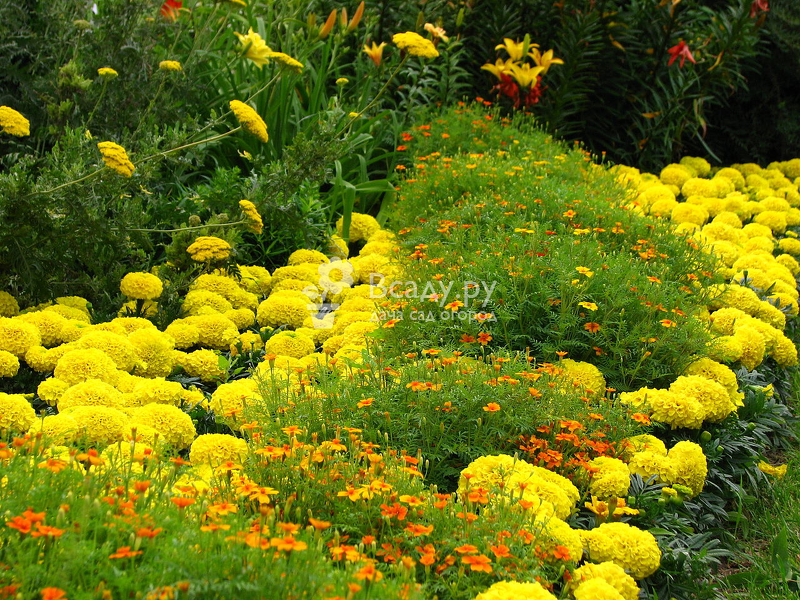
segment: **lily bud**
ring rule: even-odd
[[[336,23],[337,11],[336,9],[333,9],[330,14],[325,23],[321,29],[318,35],[319,39],[323,39],[327,38]]]
[[[347,29],[347,33],[352,32],[358,25],[363,15],[365,7],[365,2],[363,0],[358,6],[352,19]]]

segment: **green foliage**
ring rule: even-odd
[[[610,387],[626,390],[652,384],[668,384],[710,340],[702,322],[690,317],[705,305],[704,292],[688,286],[693,276],[708,281],[714,267],[707,257],[665,226],[639,217],[622,208],[626,194],[605,170],[589,167],[582,152],[567,150],[541,133],[526,133],[498,120],[495,114],[471,108],[449,111],[421,130],[431,135],[419,143],[421,166],[401,189],[394,225],[405,230],[403,253],[412,254],[416,247],[419,259],[411,270],[396,277],[400,290],[408,288],[407,280],[416,283],[412,303],[406,308],[405,319],[396,325],[398,343],[420,336],[459,345],[464,335],[476,340],[481,332],[490,332],[494,344],[529,352],[541,360],[555,362],[557,352],[566,352],[570,358],[595,364],[604,373]],[[447,154],[448,144],[442,144],[443,157],[425,153],[452,127],[460,139],[475,139],[483,154]],[[462,302],[461,314],[445,320],[440,313],[450,313],[445,303]],[[453,284],[446,296],[434,302],[427,297]],[[413,319],[413,310],[434,315],[423,322]],[[493,316],[482,324],[473,314],[482,311]],[[502,152],[490,140],[501,138]],[[405,215],[419,215],[417,222],[410,222]],[[467,292],[471,281],[481,289]],[[519,177],[522,172],[534,173],[532,178]],[[465,126],[473,129],[468,135],[460,133]],[[462,349],[473,353],[465,342]]]

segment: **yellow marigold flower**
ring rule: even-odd
[[[601,578],[593,578],[580,583],[573,592],[575,600],[624,600],[624,598],[612,585]]]
[[[0,393],[0,430],[9,430],[20,433],[25,432],[32,426],[36,419],[36,413],[24,395],[20,394],[12,394]]]
[[[107,81],[113,80],[118,76],[118,72],[112,68],[104,67],[97,70],[99,76],[103,79]]]
[[[125,435],[129,428],[130,417],[125,413],[115,408],[104,406],[78,406],[66,410],[60,414],[67,415],[76,421],[77,427],[76,437],[84,440],[87,444],[97,446],[106,446],[125,439]]]
[[[146,425],[158,431],[162,440],[178,449],[183,449],[190,445],[196,436],[196,430],[190,416],[177,407],[165,404],[152,403],[139,408],[133,409],[133,417],[131,422],[137,425]]]
[[[30,123],[21,113],[7,106],[0,106],[0,131],[18,137],[22,137],[30,135]]]
[[[380,230],[380,226],[376,219],[370,215],[353,212],[351,215],[351,219],[349,237],[349,242],[355,242],[368,239],[373,234]],[[342,235],[343,217],[341,217],[336,221],[337,234]]]
[[[278,62],[282,65],[295,72],[300,72],[304,68],[303,64],[290,56],[282,52],[268,52],[265,56]]]
[[[264,143],[268,142],[269,138],[266,124],[256,111],[246,104],[237,100],[233,100],[228,104],[242,127],[248,132]]]
[[[161,296],[163,289],[163,284],[159,278],[149,273],[141,272],[127,273],[120,282],[120,292],[129,298],[137,300],[152,300]]]
[[[240,463],[244,461],[248,453],[248,449],[246,441],[231,435],[223,434],[205,434],[197,437],[191,445],[189,459],[194,464],[208,464],[215,467],[230,461]]]
[[[557,598],[537,582],[500,581],[495,583],[483,592],[477,595],[474,600],[554,600]]]
[[[197,262],[218,261],[224,261],[229,257],[231,249],[230,244],[225,240],[212,236],[200,236],[186,249],[193,260]]]
[[[123,176],[130,177],[135,169],[134,165],[130,161],[124,148],[110,141],[98,143],[98,147],[102,155],[106,166]]]
[[[434,58],[440,56],[434,45],[430,40],[426,39],[414,32],[408,32],[394,34],[392,38],[393,43],[399,48],[407,52],[411,55],[423,58]]]
[[[608,561],[599,564],[587,563],[573,572],[573,577],[571,586],[578,586],[582,587],[582,583],[594,579],[599,579],[612,586],[616,591],[625,600],[636,600],[639,596],[639,588],[633,578],[629,575],[619,566],[612,562]],[[575,595],[577,599],[578,594],[576,589]]]
[[[198,377],[204,382],[212,382],[225,377],[226,373],[219,367],[219,355],[212,350],[206,349],[201,349],[187,354],[180,353],[178,357],[178,362],[183,369],[191,376]]]
[[[0,377],[13,377],[17,375],[20,366],[19,359],[14,355],[9,352],[0,349]]]
[[[246,35],[234,32],[242,45],[241,50],[244,56],[254,62],[260,68],[268,62],[266,55],[272,51],[259,34],[254,32],[251,27]]]
[[[251,231],[257,234],[261,234],[263,230],[263,223],[262,218],[254,204],[248,200],[240,200],[239,205],[245,218],[249,221],[247,228]]]
[[[182,71],[182,64],[178,61],[168,60],[164,60],[159,63],[159,69],[163,71]]]

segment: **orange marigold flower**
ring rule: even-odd
[[[481,554],[477,556],[466,556],[462,557],[462,563],[470,565],[470,570],[474,571],[490,573],[492,572],[491,559],[485,555]]]
[[[584,325],[584,329],[590,333],[594,333],[598,331],[601,327],[599,323],[593,322],[589,322]]]
[[[643,425],[651,425],[651,420],[649,416],[643,413],[634,413],[630,416],[633,420]]]
[[[419,537],[425,535],[429,535],[433,531],[434,527],[432,524],[427,526],[420,524],[410,524],[404,529],[415,537]]]
[[[376,582],[383,579],[383,574],[376,568],[374,564],[369,564],[361,568],[354,576],[357,580],[368,580],[372,582]]]
[[[663,319],[659,321],[661,325],[667,328],[676,327],[677,323],[669,319]]]
[[[569,561],[570,557],[569,549],[562,545],[556,545],[554,550],[552,552],[554,557],[558,560]]]
[[[183,497],[174,497],[169,500],[181,509],[191,505],[195,503],[195,499],[191,498]]]
[[[496,412],[501,410],[501,406],[499,404],[494,402],[490,402],[485,406],[483,408],[484,411],[489,412]]]
[[[57,538],[61,536],[64,532],[64,530],[49,526],[37,523],[36,527],[36,531],[32,532],[31,535],[33,537],[48,537]]]
[[[508,558],[514,556],[510,552],[509,546],[501,545],[494,546],[494,545],[490,546],[490,551],[498,558]]]
[[[142,554],[142,551],[132,551],[130,546],[124,546],[118,548],[116,552],[110,555],[109,558],[110,559],[131,558]]]
[[[56,587],[45,587],[40,592],[42,600],[67,600],[66,592]],[[4,592],[5,588],[1,588],[0,592]]]
[[[466,544],[461,546],[454,549],[457,552],[461,554],[473,554],[478,553],[478,548],[471,544]]]
[[[481,345],[487,345],[493,338],[490,333],[482,332],[478,334],[478,340]]]

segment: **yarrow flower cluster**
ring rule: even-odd
[[[256,111],[246,104],[237,100],[232,100],[229,105],[240,125],[249,133],[264,143],[268,142],[269,138],[266,124]]]
[[[199,236],[192,244],[187,247],[187,251],[192,259],[197,262],[222,262],[229,258],[232,247],[226,240],[212,236]]]
[[[101,153],[106,166],[121,175],[127,177],[131,177],[135,169],[134,165],[129,159],[125,149],[117,144],[109,141],[97,143],[97,146]]]
[[[21,113],[7,106],[0,106],[0,132],[20,137],[30,136],[30,122]]]
[[[398,48],[407,52],[411,55],[423,58],[435,58],[439,56],[439,52],[431,41],[414,32],[409,32],[393,34],[392,41]]]

